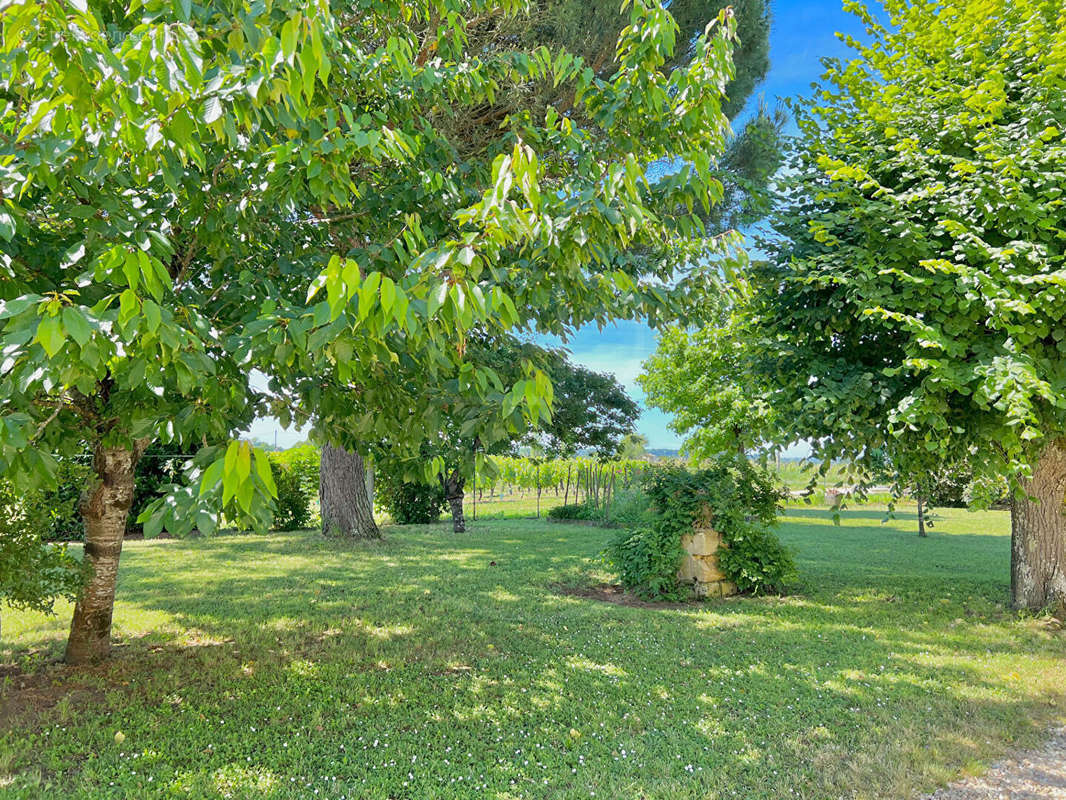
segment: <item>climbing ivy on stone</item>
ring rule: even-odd
[[[704,522],[721,536],[723,546],[717,553],[722,571],[743,592],[779,592],[796,576],[792,557],[768,528],[774,524],[784,495],[769,472],[754,465],[746,459],[730,455],[713,460],[697,471],[675,466],[650,470],[644,481],[649,501],[649,521],[645,526],[619,533],[604,550],[607,562],[619,575],[624,586],[649,599],[679,600],[688,597],[690,588],[677,580],[683,554],[681,537],[692,532],[697,521]]]

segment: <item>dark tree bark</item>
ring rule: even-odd
[[[445,498],[448,502],[453,523],[453,532],[462,533],[466,531],[466,527],[463,504],[464,498],[465,478],[456,470],[452,470],[446,477],[441,479],[445,494]]]
[[[381,533],[374,520],[372,502],[367,488],[371,485],[362,455],[326,443],[322,448],[320,463],[320,476],[319,495],[323,535],[359,539],[380,538]]]
[[[1014,608],[1038,610],[1050,607],[1061,613],[1066,610],[1066,515],[1063,508],[1066,495],[1066,449],[1062,440],[1046,446],[1033,468],[1032,478],[1021,486],[1027,495],[1013,500],[1011,512],[1012,528],[1012,600]]]
[[[925,504],[923,498],[919,496],[916,498],[917,502],[918,535],[923,538],[927,536],[925,520]]]
[[[78,595],[64,658],[68,664],[79,665],[97,662],[108,657],[111,649],[111,631],[118,570],[124,535],[135,488],[135,468],[150,440],[144,439],[135,443],[132,449],[96,446],[93,460],[94,480],[81,497],[80,507],[85,533],[84,555],[91,567],[91,577]]]

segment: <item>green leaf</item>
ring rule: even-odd
[[[119,323],[124,326],[128,324],[140,311],[140,302],[135,292],[131,289],[125,289],[120,296],[120,307],[118,319]]]
[[[11,241],[14,237],[16,228],[15,219],[13,215],[0,209],[0,237],[7,241]]]
[[[79,308],[72,306],[68,306],[63,309],[62,314],[63,324],[67,334],[77,342],[79,346],[84,346],[89,340],[92,334],[92,330]]]
[[[254,485],[249,481],[245,481],[240,484],[235,493],[236,498],[240,507],[246,512],[250,512],[252,501],[254,494]]]
[[[141,270],[137,252],[127,251],[123,261],[123,272],[126,278],[127,284],[134,292],[138,288],[141,276]]]
[[[252,447],[246,442],[242,442],[239,447],[235,466],[236,474],[241,482],[245,482],[251,474],[251,455]]]
[[[286,21],[282,28],[281,35],[281,50],[286,60],[290,60],[295,51],[297,40],[297,24],[295,18],[291,18]]]
[[[54,357],[61,349],[66,339],[66,334],[59,316],[51,317],[42,318],[39,324],[35,340],[41,344],[49,358]]]
[[[43,299],[38,294],[5,301],[0,301],[0,319],[10,318],[19,315],[31,307],[39,303]]]
[[[200,483],[199,495],[202,496],[213,490],[217,487],[223,476],[225,469],[225,463],[224,459],[217,459],[209,465],[202,475]]]
[[[204,123],[211,124],[221,118],[223,113],[222,103],[219,97],[214,95],[205,99],[202,105],[200,117]]]
[[[158,304],[149,299],[145,299],[142,304],[143,312],[145,318],[148,331],[153,333],[157,332],[161,323],[161,310]]]
[[[257,474],[261,482],[271,497],[277,498],[278,494],[277,487],[273,478],[269,457],[261,451],[256,448],[255,455],[255,462]]]
[[[396,301],[396,286],[392,279],[384,275],[381,280],[381,287],[380,291],[382,311],[387,317],[391,311]]]
[[[448,293],[448,283],[442,283],[435,291],[431,291],[427,303],[427,316],[432,317],[436,312],[446,301]]]
[[[164,524],[164,516],[162,512],[157,510],[156,513],[151,514],[143,523],[142,529],[144,537],[148,539],[157,537],[162,531]]]

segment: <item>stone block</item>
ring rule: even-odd
[[[694,531],[692,534],[686,534],[682,536],[682,546],[686,552],[695,555],[709,555],[715,553],[721,544],[721,539],[719,534],[715,531],[708,529]]]
[[[714,583],[727,578],[719,566],[717,557],[713,555],[700,557],[686,554],[682,560],[678,576],[682,582]]]
[[[688,582],[696,579],[697,571],[697,563],[695,558],[691,554],[687,553],[682,559],[678,577],[683,582]]]
[[[716,582],[722,580],[727,576],[720,570],[717,557],[711,556],[710,557],[694,558],[694,576],[697,581],[704,583]]]
[[[697,597],[721,597],[737,594],[737,587],[730,582],[720,568],[717,554],[720,548],[727,547],[722,541],[720,534],[711,527],[713,516],[707,507],[698,516],[694,524],[692,532],[682,535],[681,543],[685,553],[680,566],[678,576],[680,581],[692,584]]]
[[[737,589],[734,583],[724,580],[705,583],[696,583],[694,587],[695,593],[697,597],[706,598],[717,598],[731,596],[737,594]]]

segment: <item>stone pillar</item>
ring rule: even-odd
[[[696,597],[723,597],[737,594],[737,588],[720,569],[717,551],[727,546],[722,541],[720,534],[711,527],[712,514],[707,510],[694,521],[692,533],[682,535],[681,543],[685,552],[679,573],[679,580],[684,583],[692,584]]]

